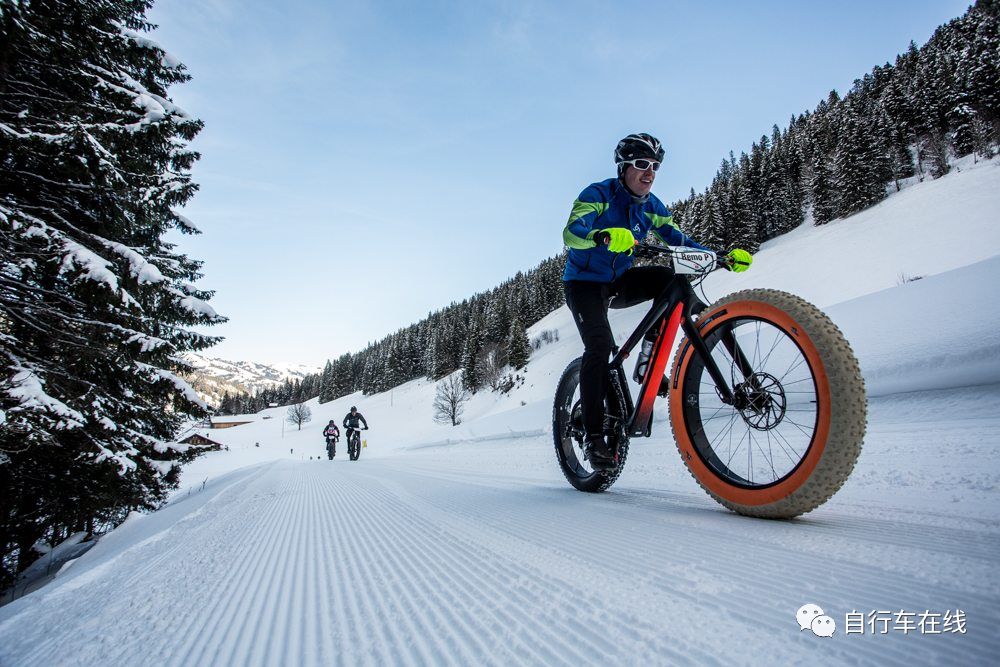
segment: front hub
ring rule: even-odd
[[[734,405],[740,412],[745,422],[755,430],[766,431],[775,428],[784,418],[787,407],[787,402],[784,389],[778,379],[768,373],[756,372],[734,387]]]

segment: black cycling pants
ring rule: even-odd
[[[599,434],[603,432],[604,406],[609,358],[614,341],[607,315],[608,308],[627,308],[660,295],[674,277],[674,273],[670,268],[659,266],[630,268],[621,277],[610,283],[602,283],[582,281],[564,282],[566,300],[584,344],[580,382],[583,424],[587,434]]]

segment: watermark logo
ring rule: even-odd
[[[822,608],[815,604],[810,603],[800,607],[796,613],[796,619],[801,630],[811,630],[816,636],[823,637],[832,637],[836,630],[836,624],[832,617],[825,614]]]
[[[967,634],[967,619],[965,611],[958,609],[939,612],[927,610],[921,612],[878,610],[866,613],[854,610],[845,614],[843,627],[845,635],[886,635],[893,633],[930,635],[953,634]],[[796,620],[801,631],[810,630],[818,637],[833,637],[837,627],[835,620],[824,612],[818,605],[810,603],[802,606],[796,611]]]

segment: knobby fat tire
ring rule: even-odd
[[[797,343],[809,362],[817,386],[817,395],[828,401],[827,413],[802,460],[804,465],[786,480],[769,488],[751,489],[738,487],[717,476],[701,460],[693,444],[682,404],[684,382],[695,352],[685,339],[678,348],[671,373],[670,416],[676,444],[686,467],[701,487],[720,504],[741,514],[764,518],[791,518],[818,508],[838,491],[850,475],[860,454],[867,423],[867,400],[860,366],[847,341],[835,324],[819,309],[795,295],[768,289],[753,289],[738,292],[723,298],[700,315],[697,325],[704,338],[725,322],[744,317],[760,318],[781,329]]]

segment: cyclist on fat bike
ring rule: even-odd
[[[336,444],[340,436],[340,431],[334,420],[332,418],[324,429],[322,434],[326,438],[326,442],[329,455],[331,459],[335,457],[336,449]]]
[[[359,412],[355,406],[351,406],[350,411],[344,418],[343,423],[345,430],[346,441],[350,443],[351,438],[353,431],[361,431],[358,427],[360,422],[364,424],[364,429],[368,429],[368,425],[363,415]]]
[[[674,277],[674,271],[664,266],[631,267],[633,247],[652,230],[666,245],[707,249],[682,233],[674,223],[670,211],[650,190],[665,153],[661,142],[647,133],[629,134],[618,143],[614,153],[618,177],[591,184],[577,197],[563,232],[563,240],[569,251],[563,277],[566,302],[573,315],[585,347],[580,374],[581,409],[585,433],[585,454],[595,470],[611,470],[617,465],[616,453],[604,438],[604,405],[609,357],[614,341],[607,315],[608,308],[627,308],[659,296]],[[727,268],[739,272],[748,269],[753,259],[746,250],[735,249],[726,254]],[[640,353],[637,374],[644,357]],[[649,348],[644,341],[644,355]]]

